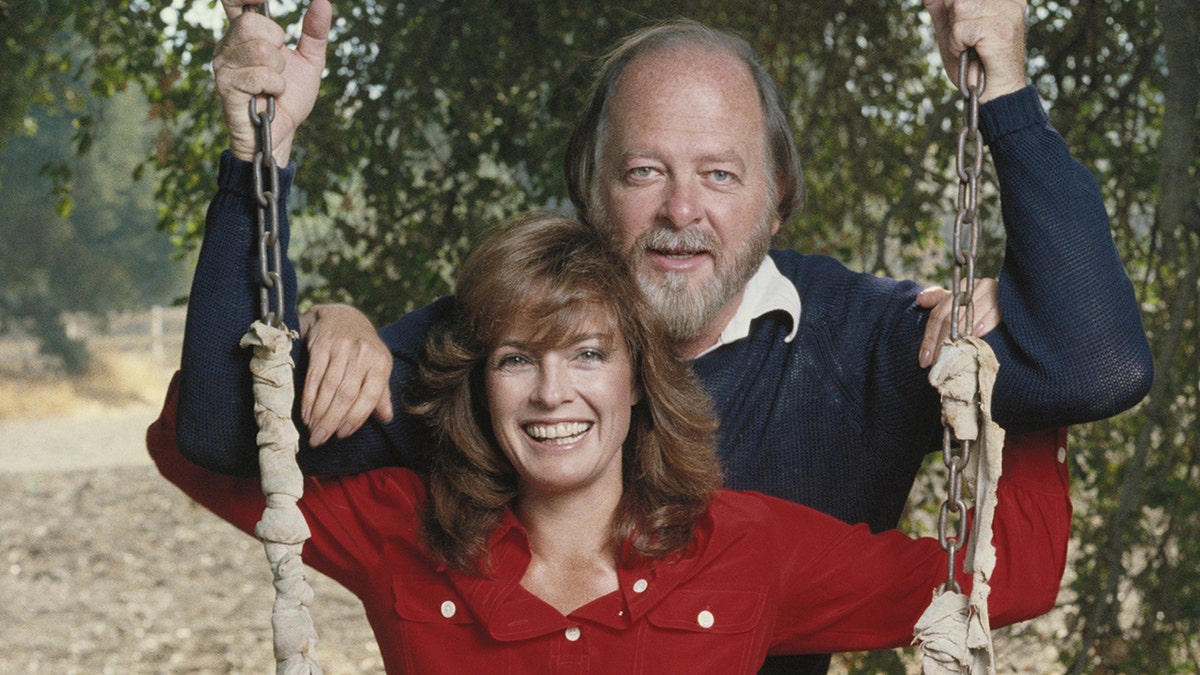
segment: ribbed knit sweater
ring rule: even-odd
[[[809,505],[849,522],[867,522],[875,530],[895,526],[923,456],[940,445],[939,403],[916,357],[928,314],[914,303],[918,285],[851,271],[830,257],[779,250],[770,253],[782,273],[798,287],[802,305],[799,331],[789,343],[791,318],[779,312],[755,320],[750,336],[695,359],[694,368],[714,399],[721,422],[720,447],[728,488],[757,490]],[[986,337],[1001,363],[995,394],[995,418],[1011,433],[1079,423],[1113,415],[1135,405],[1149,389],[1153,368],[1133,289],[1112,240],[1105,208],[1094,178],[1070,156],[1060,135],[1050,127],[1035,90],[1029,88],[982,105],[981,126],[999,181],[1007,244],[998,292],[1004,323]],[[181,449],[192,462],[225,474],[256,473],[255,429],[247,368],[249,353],[236,345],[259,311],[252,166],[225,153],[220,161],[219,190],[208,211],[205,236],[191,293],[183,354],[178,436]],[[300,451],[301,466],[309,473],[353,472],[388,464],[423,468],[431,443],[422,422],[400,411],[390,424],[372,420],[352,437]],[[453,306],[445,297],[379,331],[396,358],[391,384],[397,412],[419,357],[430,321]],[[296,327],[294,269],[285,262],[286,324]],[[306,356],[299,340],[295,351],[298,387],[302,382]],[[294,166],[282,171],[283,186],[290,186]],[[286,209],[280,231],[287,244]]]

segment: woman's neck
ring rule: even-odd
[[[516,514],[528,532],[531,550],[531,561],[521,582],[524,588],[565,615],[594,600],[618,589],[617,568],[618,551],[612,537],[612,522],[620,497],[620,491],[602,490],[591,494],[539,495],[523,494],[516,506]]]

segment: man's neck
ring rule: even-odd
[[[716,344],[725,328],[736,314],[742,302],[745,292],[744,286],[741,291],[730,299],[722,308],[705,326],[698,334],[693,337],[675,340],[673,345],[679,354],[685,358],[692,359],[698,356]]]

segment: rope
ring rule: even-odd
[[[313,655],[317,638],[309,610],[313,595],[301,557],[302,544],[310,537],[310,531],[297,504],[303,493],[303,477],[295,460],[299,445],[299,435],[291,416],[294,398],[293,365],[290,354],[294,333],[257,320],[242,338],[240,345],[254,349],[250,365],[255,402],[254,413],[259,429],[257,437],[262,485],[266,500],[266,507],[255,533],[262,540],[271,569],[276,593],[272,613],[276,675],[321,675],[322,671]]]
[[[914,627],[914,643],[920,643],[922,654],[922,673],[933,675],[968,673],[978,675],[994,673],[994,660],[987,603],[990,592],[990,581],[996,562],[996,551],[991,540],[998,478],[1000,478],[1004,430],[991,419],[991,399],[998,363],[990,347],[981,338],[969,337],[943,343],[940,357],[930,371],[930,381],[938,390],[942,400],[944,422],[960,440],[973,442],[974,448],[964,472],[969,490],[975,497],[975,520],[963,562],[964,571],[974,574],[970,597],[953,588],[941,587]]]
[[[952,234],[953,258],[951,332],[929,374],[930,383],[938,389],[942,402],[944,462],[948,470],[947,495],[939,513],[938,541],[947,553],[946,580],[935,592],[931,603],[914,627],[914,643],[921,644],[923,673],[927,675],[993,674],[995,669],[987,602],[996,555],[992,540],[992,524],[1004,437],[1003,430],[991,420],[991,395],[999,365],[989,345],[971,334],[973,323],[973,299],[978,233],[978,181],[982,172],[983,146],[979,123],[979,97],[985,87],[986,73],[974,49],[968,48],[960,56],[958,85],[963,101],[963,126],[957,139],[956,168],[958,179],[957,211]],[[956,580],[956,563],[968,517],[962,494],[963,480],[976,500],[975,520],[963,561],[963,571],[974,574],[970,597],[963,594]],[[968,83],[971,61],[977,63],[977,82]],[[965,318],[966,335],[959,335],[960,308]],[[955,519],[954,534],[949,533],[951,517]]]
[[[311,533],[297,504],[303,493],[304,479],[295,459],[299,448],[299,435],[292,418],[294,397],[293,364],[290,354],[295,335],[283,322],[285,307],[279,209],[280,183],[274,156],[270,124],[275,115],[275,97],[266,96],[266,110],[258,110],[255,98],[249,100],[249,115],[257,131],[258,148],[254,158],[260,288],[260,318],[251,325],[239,344],[254,349],[250,364],[255,415],[258,426],[259,465],[266,507],[255,532],[262,541],[272,572],[276,592],[272,612],[273,642],[277,675],[323,675],[314,655],[317,638],[309,610],[313,595],[301,557],[302,546]],[[246,6],[244,11],[258,11],[269,18],[268,3]]]

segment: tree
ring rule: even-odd
[[[1082,553],[1075,583],[1074,642],[1067,648],[1071,672],[1195,672],[1200,662],[1200,572],[1194,563],[1200,551],[1200,509],[1195,488],[1200,481],[1200,441],[1197,420],[1197,388],[1200,381],[1197,286],[1200,281],[1200,145],[1200,47],[1195,38],[1200,27],[1200,6],[1187,0],[1125,1],[1115,7],[1073,6],[1072,23],[1054,43],[1061,51],[1048,51],[1044,77],[1057,86],[1061,125],[1098,165],[1112,168],[1101,175],[1113,215],[1116,237],[1137,286],[1156,363],[1156,379],[1148,398],[1135,414],[1091,425],[1077,433],[1084,453],[1076,455],[1088,506],[1077,527]],[[1096,127],[1111,130],[1103,136],[1092,131]]]
[[[147,105],[137,92],[127,91],[107,101],[76,98],[72,81],[48,83],[47,89],[57,100],[73,102],[70,110],[35,108],[26,113],[19,135],[11,138],[0,156],[0,170],[4,199],[0,199],[0,260],[0,329],[26,325],[41,341],[41,351],[60,358],[65,371],[74,374],[87,370],[89,357],[82,343],[67,336],[60,317],[64,311],[105,311],[171,300],[180,291],[183,269],[166,263],[174,247],[155,231],[156,214],[151,183],[133,183],[132,175],[150,147],[154,130],[145,122]],[[96,132],[83,155],[76,156],[80,118],[88,119],[89,133]]]

